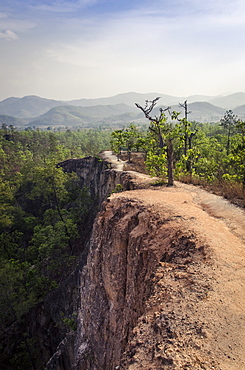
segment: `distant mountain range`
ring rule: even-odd
[[[47,112],[36,119],[29,122],[32,126],[38,127],[45,126],[53,125],[51,126],[78,126],[90,128],[94,128],[99,126],[103,128],[107,128],[112,125],[112,126],[116,123],[120,123],[126,124],[143,116],[137,111],[136,107],[131,107],[125,104],[116,104],[114,105],[100,105],[83,107],[73,106],[72,105],[55,107],[51,109]]]
[[[189,119],[201,122],[217,122],[223,117],[226,110],[230,109],[242,119],[245,119],[245,93],[241,92],[224,96],[213,96],[195,95],[187,97],[176,97],[159,93],[152,93],[142,94],[130,92],[106,98],[90,99],[83,99],[67,101],[62,101],[42,98],[37,96],[26,96],[22,98],[8,98],[0,102],[0,124],[4,123],[8,125],[12,125],[20,127],[32,126],[44,128],[49,126],[60,127],[82,127],[90,128],[100,127],[105,128],[126,125],[132,122],[136,123],[146,123],[143,113],[135,107],[136,102],[144,106],[146,100],[152,100],[157,97],[161,98],[155,112],[161,107],[165,108],[169,106],[174,110],[184,113],[179,104],[187,100],[190,113]]]

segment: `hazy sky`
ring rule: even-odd
[[[219,94],[245,91],[245,0],[97,0],[0,0],[0,101],[11,96],[22,97],[26,95],[37,95],[44,97],[65,100],[109,96],[124,92],[158,92],[178,96],[185,96],[197,94],[215,95]]]

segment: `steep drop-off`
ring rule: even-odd
[[[149,188],[149,178],[145,177],[145,182],[148,189],[143,189],[143,177],[134,173],[119,171],[109,168],[110,164],[98,161],[98,166],[107,166],[94,175],[90,165],[95,159],[87,159],[85,172],[79,169],[81,165],[77,160],[75,169],[86,186],[92,183],[97,175],[96,183],[101,201],[105,199],[104,195],[119,183],[128,191],[114,194],[102,204],[102,208],[96,218],[88,248],[89,252],[86,266],[79,271],[78,286],[77,331],[71,331],[61,343],[47,365],[47,369],[65,370],[72,369],[77,370],[148,369],[202,369],[233,370],[245,368],[245,316],[244,311],[245,297],[244,282],[245,274],[244,263],[245,217],[244,212],[230,205],[219,197],[207,193],[200,189],[179,184],[174,188]],[[87,171],[88,177],[83,175]]]
[[[1,337],[2,350],[1,364],[2,368],[13,370],[8,360],[15,351],[16,340],[25,332],[25,342],[33,344],[30,350],[34,365],[29,369],[44,370],[120,370],[201,369],[232,370],[245,369],[245,213],[220,197],[208,193],[197,187],[176,183],[175,187],[154,186],[154,179],[132,171],[123,171],[125,163],[116,159],[110,152],[102,153],[103,159],[89,157],[81,159],[72,159],[58,164],[65,171],[77,173],[80,186],[86,186],[94,200],[94,210],[88,218],[84,232],[77,246],[77,263],[73,273],[17,323],[13,323]]]
[[[203,245],[199,247],[193,240],[193,235],[183,231],[167,213],[165,218],[160,217],[159,214],[133,198],[127,199],[122,196],[103,205],[103,209],[97,217],[90,245],[90,251],[87,266],[81,277],[81,307],[79,311],[79,329],[76,344],[76,368],[81,369],[114,369],[121,366],[121,358],[137,320],[146,310],[146,302],[154,291],[154,281],[156,272],[159,267],[165,261],[185,266],[198,256],[201,260],[204,255]]]

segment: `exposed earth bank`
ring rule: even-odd
[[[155,235],[154,242],[150,247],[157,254],[166,243],[165,236],[169,239],[171,234],[163,232],[170,224],[176,236],[176,246],[172,240],[169,249],[162,255],[153,277],[154,283],[151,293],[145,302],[144,314],[140,316],[129,338],[125,351],[117,368],[134,370],[143,369],[215,369],[230,370],[245,369],[245,212],[219,196],[211,194],[197,187],[176,182],[175,187],[153,187],[113,194],[110,198],[112,203],[120,200],[127,199],[143,205],[155,217],[162,220],[154,231]],[[103,156],[121,171],[123,167],[110,152],[105,152]],[[140,174],[140,182],[144,175]],[[188,236],[188,244],[184,241]]]

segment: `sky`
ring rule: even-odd
[[[206,95],[219,95],[245,91],[245,0],[89,0],[0,0],[0,100],[10,97],[22,97],[28,95],[37,95],[48,99],[66,100],[105,97],[127,92],[136,92],[140,93],[155,92],[182,97],[199,94]]]

